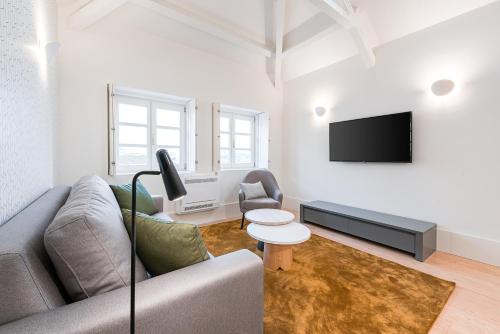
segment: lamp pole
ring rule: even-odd
[[[132,182],[132,202],[131,237],[131,282],[130,305],[130,333],[135,334],[135,269],[136,247],[136,226],[135,222],[136,216],[136,187],[138,179],[141,175],[162,175],[163,181],[168,198],[171,201],[179,200],[185,196],[187,192],[178,174],[174,164],[166,149],[159,149],[156,154],[160,171],[141,171],[134,175]]]
[[[138,178],[143,175],[159,175],[162,173],[159,171],[141,171],[134,175],[132,183],[132,202],[131,237],[132,241],[131,250],[131,281],[130,304],[130,333],[133,334],[135,333],[135,271],[136,249],[136,226],[135,222],[136,210],[136,189]]]

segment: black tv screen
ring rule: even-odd
[[[404,112],[395,114],[338,122],[331,123],[329,135],[330,147],[330,161],[361,162],[395,162],[410,163],[412,160],[412,112]]]

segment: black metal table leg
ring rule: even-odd
[[[257,249],[261,251],[264,251],[264,242],[260,241],[258,241],[257,245]]]

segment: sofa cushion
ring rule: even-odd
[[[173,222],[167,221],[140,213],[137,213],[136,218],[137,242],[137,251],[141,259],[149,272],[154,275],[160,275],[198,263],[209,259],[209,255],[198,226],[194,224]],[[131,210],[122,210],[123,218],[130,234],[132,214]]]
[[[131,243],[123,223],[120,210],[112,191],[106,182],[97,176],[85,176],[74,184],[66,204],[59,211],[53,221],[46,230],[44,240],[46,249],[56,269],[57,273],[69,296],[76,301],[130,285],[130,253]],[[140,260],[136,259],[136,266],[137,270],[136,281],[146,280],[146,272]]]
[[[266,198],[268,197],[266,192],[261,181],[259,181],[255,183],[240,183],[240,187],[244,194],[245,199],[249,200],[253,199],[262,198]]]
[[[250,211],[251,210],[264,208],[279,209],[281,208],[281,203],[271,198],[259,198],[257,199],[245,200],[241,203],[241,207],[244,212]]]
[[[153,199],[147,190],[140,181],[138,181],[136,190],[136,211],[144,213],[148,215],[153,215],[159,211],[155,204]],[[132,210],[132,184],[126,184],[124,185],[110,185],[112,190],[121,209],[125,209]]]

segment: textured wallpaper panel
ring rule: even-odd
[[[55,41],[57,12],[55,0],[0,0],[0,225],[10,218],[51,187],[53,183],[53,126],[55,111],[57,104],[56,70],[55,65],[48,65],[43,46],[49,41]]]

